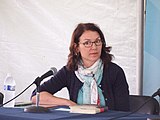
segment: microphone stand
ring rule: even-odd
[[[36,106],[30,106],[24,109],[24,112],[29,112],[36,113],[49,112],[49,109],[41,106],[39,106],[40,92],[40,83],[43,79],[41,77],[37,77],[33,83],[36,84]]]

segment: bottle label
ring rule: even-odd
[[[8,85],[4,85],[4,90],[15,91],[15,86]]]

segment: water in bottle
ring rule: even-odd
[[[15,97],[15,88],[16,84],[12,76],[10,76],[12,75],[8,73],[5,79],[4,84],[4,103],[5,103]],[[13,100],[8,103],[3,106],[5,107],[14,107],[15,103],[15,100]]]

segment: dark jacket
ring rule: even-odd
[[[128,86],[124,72],[121,67],[120,67],[114,63],[110,62],[109,64],[105,65],[104,64],[104,68],[102,80],[99,86],[102,89],[106,104],[110,110],[127,111],[129,111],[129,91]],[[46,91],[52,94],[53,94],[65,87],[67,87],[69,94],[70,100],[77,102],[77,98],[79,90],[82,86],[83,84],[76,76],[74,72],[75,71],[69,71],[64,65],[64,67],[60,69],[56,75],[49,80],[43,83],[40,88],[40,91]],[[35,92],[33,92],[32,96],[35,95]]]

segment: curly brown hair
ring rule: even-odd
[[[106,64],[110,62],[111,62],[111,61],[113,57],[113,56],[111,53],[110,55],[111,47],[106,47],[106,42],[103,34],[98,25],[97,25],[93,23],[80,23],[75,29],[72,35],[70,46],[69,48],[70,52],[68,56],[67,68],[70,70],[76,71],[78,69],[78,65],[79,61],[81,58],[81,56],[79,52],[77,52],[77,51],[79,44],[79,39],[84,32],[88,30],[93,31],[94,31],[98,32],[102,41],[102,49],[100,58],[101,58],[104,64]]]

